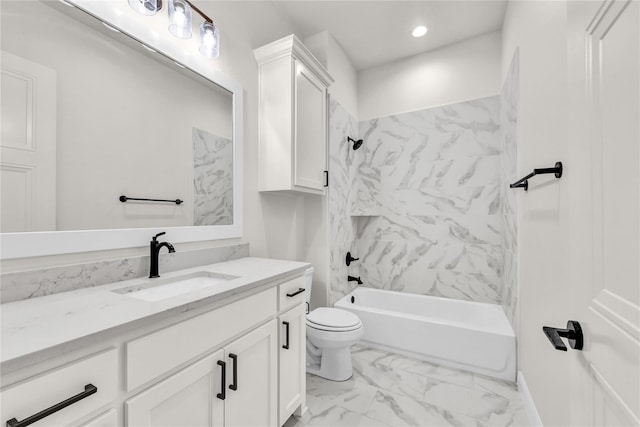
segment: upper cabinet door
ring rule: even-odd
[[[295,137],[294,154],[295,158],[294,167],[294,185],[314,190],[323,191],[325,180],[324,172],[326,168],[326,130],[327,126],[326,87],[303,65],[299,61],[295,61]]]

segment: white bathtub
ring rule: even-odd
[[[363,344],[393,352],[407,355],[435,363],[511,381],[516,381],[516,368],[515,335],[503,310],[500,305],[473,302],[367,288],[358,288],[338,301],[334,307],[352,312],[359,316],[364,326]]]

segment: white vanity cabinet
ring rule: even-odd
[[[126,425],[150,427],[160,425],[185,426],[276,426],[276,402],[275,397],[277,388],[275,343],[276,339],[275,319],[264,325],[208,356],[190,365],[186,368],[128,400],[125,404],[126,408]]]
[[[1,406],[2,422],[9,426],[8,420],[22,421],[94,386],[98,389],[84,398],[35,422],[34,426],[126,427],[171,425],[180,426],[279,426],[293,413],[301,414],[305,408],[304,292],[299,292],[304,283],[304,277],[299,273],[284,277],[206,304],[192,306],[186,311],[145,320],[139,326],[112,331],[91,338],[89,347],[78,346],[73,352],[59,354],[49,360],[43,357],[37,362],[2,374]],[[289,334],[283,335],[282,323],[287,321]]]
[[[327,88],[334,81],[324,68],[305,46],[293,34],[282,39],[254,50],[259,72],[259,191],[297,191],[318,194],[324,194],[328,180],[327,157]]]
[[[297,278],[279,285],[279,313],[278,317],[279,333],[278,349],[279,353],[278,365],[279,373],[279,425],[283,424],[293,413],[301,417],[306,406],[306,324],[305,283],[303,278]]]
[[[21,425],[26,420],[36,418],[33,426],[60,426],[73,425],[99,408],[114,404],[117,398],[118,357],[116,348],[111,348],[97,354],[68,363],[63,366],[35,375],[30,375],[24,380],[2,389],[1,398],[1,422],[6,426]],[[72,403],[67,399],[74,398]]]

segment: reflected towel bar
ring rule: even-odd
[[[556,162],[555,166],[551,168],[542,168],[534,169],[533,172],[528,175],[509,185],[511,189],[512,188],[524,188],[525,191],[528,191],[528,179],[536,175],[549,174],[554,173],[556,178],[561,178],[563,171],[563,166],[561,162]]]
[[[146,201],[163,202],[176,203],[174,204],[179,205],[184,202],[183,201],[179,199],[172,200],[158,199],[136,198],[128,197],[122,194],[119,198],[120,201],[124,203],[130,200],[135,201]]]

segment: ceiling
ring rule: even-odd
[[[273,0],[274,5],[291,20],[299,35],[307,37],[326,30],[332,34],[350,58],[355,68],[361,70],[421,53],[476,36],[501,29],[508,0],[478,0],[380,1],[351,1],[309,0],[287,1]],[[417,25],[425,25],[430,30],[425,37],[415,38],[410,34]]]

